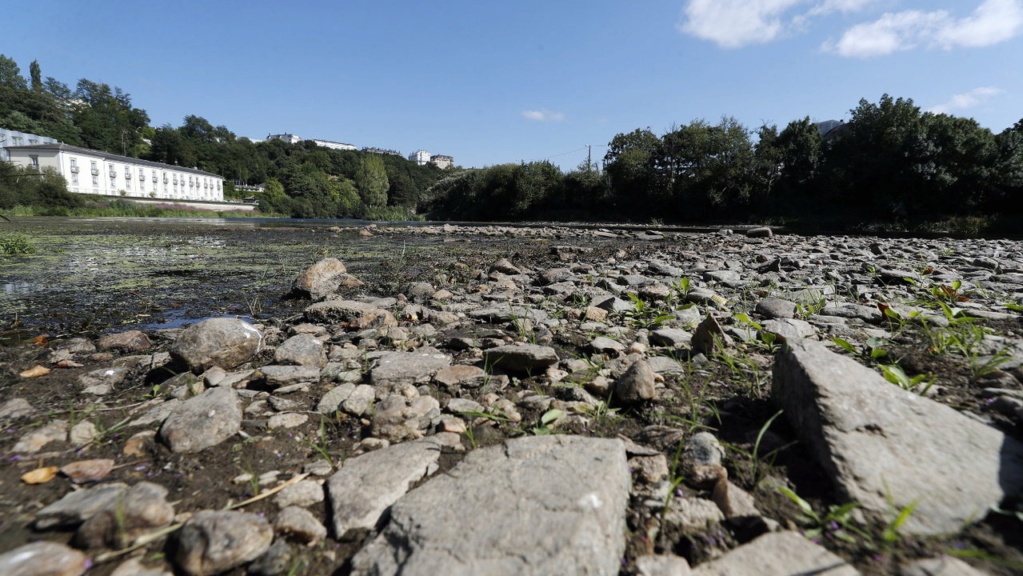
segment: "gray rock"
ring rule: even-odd
[[[882,314],[878,308],[874,307],[850,303],[827,303],[819,313],[825,316],[832,316],[844,318],[858,318],[865,321],[873,323],[879,323],[882,318]]]
[[[823,547],[813,543],[797,533],[785,531],[766,534],[729,552],[720,558],[695,567],[692,572],[693,576],[791,576],[797,574],[812,574],[816,576],[858,576],[859,572]]]
[[[910,562],[899,567],[898,576],[987,576],[987,573],[976,569],[959,559],[948,556],[941,556],[935,558],[923,559]]]
[[[191,576],[205,576],[226,571],[256,559],[270,547],[273,537],[273,530],[266,520],[254,514],[234,511],[213,511],[205,510],[197,512],[171,537],[169,557],[175,566]]]
[[[778,298],[766,298],[757,303],[755,309],[756,313],[760,314],[769,319],[778,318],[794,318],[796,311],[796,304],[790,301]]]
[[[1023,495],[1023,446],[1000,432],[958,412],[949,407],[893,386],[872,370],[810,341],[794,342],[776,357],[771,395],[799,435],[827,471],[846,500],[858,502],[865,509],[882,515],[891,513],[892,506],[900,510],[912,505],[917,506],[903,526],[904,533],[924,535],[956,533],[964,524],[982,518],[990,506],[998,504],[1004,497]]]
[[[767,238],[773,236],[773,230],[769,227],[757,227],[755,228],[750,228],[746,233],[747,237],[754,238]]]
[[[0,405],[0,424],[9,420],[13,420],[21,417],[31,415],[35,410],[28,401],[22,398],[13,398]]]
[[[310,334],[299,334],[286,340],[275,350],[274,359],[276,364],[307,366],[321,369],[327,364],[327,356],[322,342]]]
[[[656,398],[655,383],[655,372],[647,361],[640,359],[633,363],[619,378],[615,384],[615,398],[624,404],[633,404]]]
[[[215,365],[228,371],[248,361],[261,349],[263,337],[259,330],[242,320],[233,318],[213,318],[202,321],[183,330],[169,351],[173,357],[185,362],[194,373],[199,374]]]
[[[311,322],[337,323],[344,322],[352,322],[364,318],[380,318],[380,326],[397,324],[391,314],[375,305],[351,300],[332,300],[314,304],[308,307],[304,311],[305,318]]]
[[[540,372],[557,363],[559,359],[555,350],[551,347],[532,344],[509,345],[492,348],[484,351],[484,362],[489,368],[514,373],[533,373]]]
[[[593,339],[590,343],[590,348],[597,353],[613,353],[615,354],[624,352],[625,346],[621,343],[613,339],[601,336]]]
[[[123,562],[114,569],[109,576],[174,576],[171,573],[160,568],[151,568],[147,567],[141,563],[141,559],[137,558],[133,558]]]
[[[328,414],[339,409],[341,404],[351,396],[356,386],[353,384],[348,383],[330,389],[320,400],[316,407],[316,411],[321,414]]]
[[[354,575],[381,574],[425,575],[570,574],[618,575],[625,546],[625,513],[629,497],[629,479],[624,444],[618,440],[556,435],[512,439],[500,445],[473,451],[448,474],[438,475],[391,506],[391,520],[380,534],[353,558]]]
[[[324,540],[327,535],[327,530],[320,521],[307,510],[296,506],[290,506],[281,510],[274,521],[273,526],[276,533],[306,544],[312,544]]]
[[[326,258],[312,265],[299,275],[293,282],[292,291],[298,295],[316,300],[320,300],[337,291],[348,276],[346,267],[341,261],[335,258]]]
[[[370,378],[373,385],[392,389],[405,385],[412,385],[428,382],[438,371],[451,365],[452,357],[430,347],[425,347],[412,352],[389,352],[380,357],[376,365],[370,372]]]
[[[103,547],[117,549],[129,546],[135,538],[172,522],[174,517],[174,507],[166,501],[167,489],[162,486],[148,482],[142,482],[127,490],[122,497],[115,498],[87,519],[78,529],[74,538],[75,545],[81,548],[90,549]]]
[[[697,327],[692,338],[692,345],[694,350],[705,355],[709,355],[721,348],[728,345],[729,339],[721,326],[713,315],[708,315]]]
[[[409,490],[409,486],[436,471],[440,453],[440,445],[428,439],[391,446],[345,460],[344,466],[329,479],[326,487],[330,502],[335,537],[342,538],[349,530],[376,527],[385,511]]]
[[[284,540],[276,539],[266,552],[250,564],[246,570],[246,576],[286,576],[295,564],[295,554],[290,544]]]
[[[98,369],[79,376],[78,382],[84,388],[83,392],[95,395],[105,395],[111,393],[116,386],[125,380],[129,372],[128,368],[112,368]]]
[[[371,430],[374,436],[394,442],[399,442],[421,438],[440,415],[440,404],[435,398],[428,396],[409,398],[397,394],[393,394],[376,405],[376,412],[373,416]]]
[[[32,524],[33,528],[37,530],[46,530],[54,528],[71,528],[76,527],[100,510],[105,508],[109,504],[123,497],[128,488],[124,483],[109,483],[86,489],[77,490],[69,493],[59,500],[43,508],[36,513],[36,517]]]
[[[763,323],[763,331],[776,336],[779,343],[795,340],[800,340],[808,338],[812,338],[816,336],[816,331],[811,324],[805,321],[791,318],[786,318],[782,319],[774,319],[768,320]]]
[[[152,347],[152,343],[148,337],[143,332],[136,330],[129,331],[106,335],[99,338],[97,342],[97,347],[101,350],[109,350],[114,349],[128,351],[136,351],[147,350]]]
[[[324,489],[319,481],[309,480],[304,480],[288,486],[279,492],[274,497],[274,503],[282,509],[294,506],[304,507],[313,505],[324,500]]]
[[[672,555],[648,555],[635,558],[635,563],[639,576],[688,576],[692,573],[689,565],[685,558]]]
[[[46,541],[40,541],[24,545],[4,553],[0,555],[0,574],[7,576],[81,576],[91,565],[87,556],[81,552],[59,543]]]
[[[725,515],[713,501],[699,497],[688,496],[684,497],[673,497],[664,513],[663,519],[666,524],[673,526],[688,534],[701,532],[725,520]]]
[[[51,442],[63,442],[67,440],[69,431],[69,427],[67,422],[62,420],[53,420],[47,424],[26,434],[20,438],[11,450],[13,453],[35,453]]]
[[[170,448],[172,452],[186,453],[197,452],[220,443],[237,433],[241,428],[242,413],[238,397],[234,389],[219,387],[210,389],[199,396],[190,399],[177,406],[163,423],[158,434],[160,440]]]
[[[709,432],[703,431],[695,434],[689,438],[686,442],[683,454],[683,463],[685,468],[692,468],[698,466],[721,466],[725,452],[723,447],[715,436]]]
[[[314,366],[295,366],[267,365],[258,370],[263,376],[263,380],[268,387],[277,388],[303,383],[309,383],[318,381],[320,377],[320,369]]]
[[[671,347],[674,348],[691,345],[690,344],[694,335],[684,330],[673,328],[661,328],[650,333],[649,338],[650,343],[654,345]]]

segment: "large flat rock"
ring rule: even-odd
[[[450,472],[439,475],[401,498],[392,506],[390,524],[354,558],[354,575],[400,574],[404,576],[465,575],[481,576],[510,574],[525,575],[576,574],[617,575],[625,545],[625,513],[629,497],[630,480],[624,444],[618,440],[556,435],[520,438],[472,452]]]
[[[804,575],[827,576],[859,576],[859,572],[823,547],[811,542],[796,532],[769,533],[731,551],[720,558],[696,567],[692,572],[693,576],[789,576]]]
[[[984,518],[989,507],[1000,503],[1005,496],[1023,494],[1023,446],[995,429],[970,418],[949,407],[894,386],[872,370],[847,357],[833,353],[819,343],[798,340],[777,355],[771,397],[783,410],[804,443],[809,447],[847,500],[859,502],[865,509],[892,518],[892,505],[900,510],[916,503],[916,507],[903,527],[903,532],[922,535],[956,533],[964,524]]]

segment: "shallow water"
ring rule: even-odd
[[[392,236],[361,238],[356,231],[365,222],[255,219],[163,219],[124,218],[112,219],[18,218],[10,223],[0,222],[0,235],[19,233],[28,236],[37,250],[32,255],[0,257],[0,332],[23,328],[25,334],[93,334],[137,327],[157,328],[176,327],[207,317],[227,315],[256,318],[287,313],[296,303],[282,299],[296,275],[307,266],[329,255],[343,260],[354,275],[379,275],[379,265],[407,249],[407,239]]]

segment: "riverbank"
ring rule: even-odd
[[[250,316],[213,339],[234,350],[202,354],[200,325],[149,326],[126,318],[101,330],[43,334],[44,321],[29,335],[37,341],[3,349],[0,407],[6,429],[0,483],[5,492],[1,553],[38,538],[75,544],[99,565],[89,573],[109,574],[129,556],[157,570],[245,573],[246,568],[212,564],[225,556],[262,574],[390,573],[396,562],[413,571],[428,561],[478,571],[483,562],[508,562],[514,571],[669,574],[684,562],[704,574],[777,565],[791,572],[823,569],[892,575],[926,559],[959,557],[984,574],[1014,574],[1023,566],[1020,520],[1011,514],[1021,495],[1016,469],[1021,426],[1023,248],[1017,241],[789,236],[766,232],[697,234],[648,230],[445,226],[397,227],[206,226],[191,245],[147,222],[162,244],[128,253],[147,270],[140,294],[151,294],[184,277],[166,301],[191,292],[216,304],[225,280],[237,277],[239,286],[258,277],[227,265],[238,259],[252,266],[282,258],[282,267],[265,286],[264,315],[215,312],[204,316]],[[182,526],[123,557],[112,553],[134,538]],[[97,274],[92,285],[112,299],[88,300],[109,307],[120,286]],[[53,466],[64,472],[40,484],[25,484],[21,475]],[[224,522],[211,522],[211,513],[260,494]],[[223,549],[201,549],[200,535],[234,543]],[[103,222],[94,222],[83,235],[110,238]],[[66,501],[71,494],[89,494],[93,507]],[[131,497],[144,504],[123,511],[115,502]],[[261,249],[238,250],[245,237]],[[282,299],[301,276],[298,293]]]

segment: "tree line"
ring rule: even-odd
[[[755,221],[816,221],[845,225],[858,222],[913,222],[965,216],[1023,216],[1023,120],[997,134],[970,119],[922,111],[912,100],[884,95],[875,103],[862,99],[844,122],[827,126],[802,118],[784,126],[764,125],[752,130],[729,116],[713,124],[702,119],[671,127],[660,135],[647,128],[616,134],[609,143],[602,168],[585,163],[567,173],[548,162],[506,164],[468,170],[422,166],[398,156],[320,148],[313,143],[254,142],[192,114],[179,126],[149,127],[149,117],[121,89],[83,79],[73,89],[50,77],[43,78],[35,61],[26,80],[13,60],[0,55],[0,127],[53,137],[74,145],[210,171],[226,177],[225,195],[239,197],[247,194],[229,183],[266,185],[258,199],[262,210],[294,217],[495,220],[583,220],[693,223]]]
[[[780,221],[829,223],[841,228],[860,223],[910,224],[959,217],[1023,216],[1023,120],[997,134],[970,119],[922,111],[912,100],[885,95],[876,104],[861,99],[846,122],[815,123],[808,117],[788,123],[782,130],[770,124],[751,130],[729,116],[714,124],[701,120],[670,128],[660,136],[647,128],[617,134],[609,143],[602,174],[585,164],[564,175],[548,163],[497,166],[440,180],[424,195],[434,216],[488,220],[502,218],[620,220],[701,223],[705,222]]]

